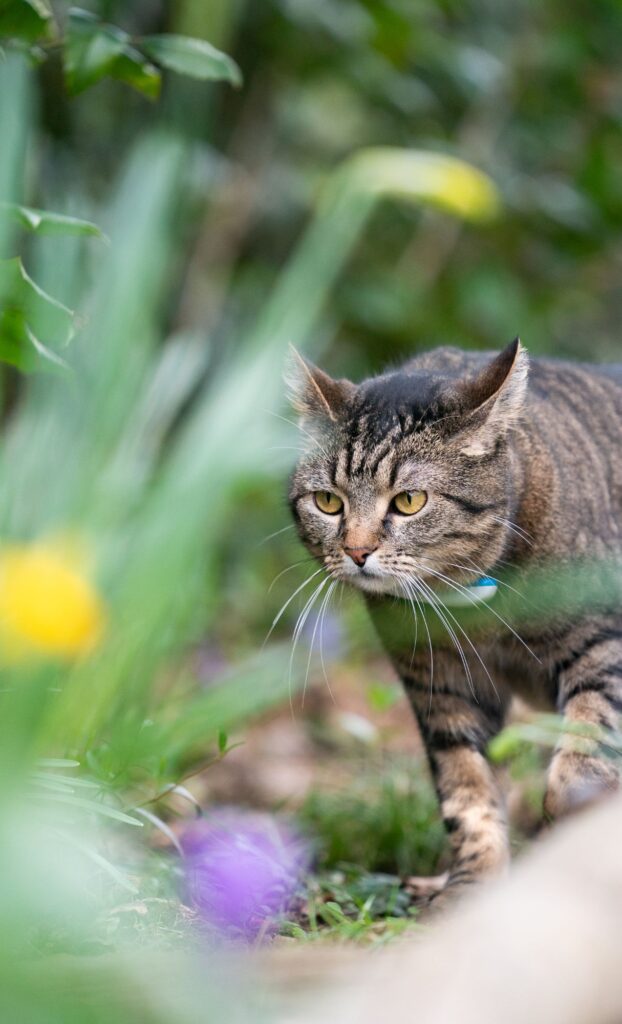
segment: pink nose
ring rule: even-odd
[[[360,547],[345,547],[344,550],[347,555],[354,561],[357,566],[363,567],[368,557],[375,549]]]

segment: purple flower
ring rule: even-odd
[[[275,923],[291,908],[303,874],[310,865],[309,845],[288,826],[271,816],[231,809],[224,809],[213,813],[188,829],[182,839],[184,853],[185,883],[187,895],[206,923],[223,936],[251,941],[274,930]]]

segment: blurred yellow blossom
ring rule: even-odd
[[[71,658],[87,653],[96,645],[103,632],[105,615],[102,601],[84,571],[84,562],[77,554],[77,549],[59,544],[41,542],[30,545],[12,545],[0,550],[0,657],[13,661],[38,655]]]
[[[456,216],[473,220],[488,220],[500,210],[499,194],[492,180],[485,174],[467,162],[452,156],[417,150],[405,150],[388,147],[364,149],[348,160],[344,168],[350,187],[363,193],[377,195],[384,194],[412,201],[433,204]]]

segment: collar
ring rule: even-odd
[[[465,585],[462,591],[452,589],[444,590],[438,594],[444,605],[450,607],[467,607],[492,600],[498,589],[498,583],[493,577],[483,576],[471,584]]]

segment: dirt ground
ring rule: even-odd
[[[417,763],[422,762],[423,750],[415,721],[407,701],[387,666],[379,660],[361,668],[341,665],[329,674],[330,690],[321,673],[309,682],[304,698],[297,693],[290,706],[286,705],[256,721],[241,737],[241,743],[219,763],[211,767],[198,781],[193,791],[206,803],[233,803],[268,809],[279,808],[294,812],[312,790],[345,788],[353,771],[366,751],[408,755]],[[383,701],[390,707],[378,707]]]
[[[240,736],[229,739],[241,742],[221,760],[192,782],[191,789],[202,805],[233,804],[260,809],[295,812],[312,792],[347,792],[367,761],[374,764],[383,761],[412,765],[414,773],[427,773],[424,750],[415,719],[407,700],[386,662],[379,657],[362,665],[338,663],[328,670],[328,684],[321,671],[310,679],[304,697],[297,693],[290,706],[285,705],[259,719]],[[507,795],[510,820],[519,834],[533,835],[539,824],[538,789],[541,784],[540,766],[531,759],[527,766],[520,765],[517,772],[499,769]],[[529,709],[517,703],[511,719],[524,721],[530,717]]]

